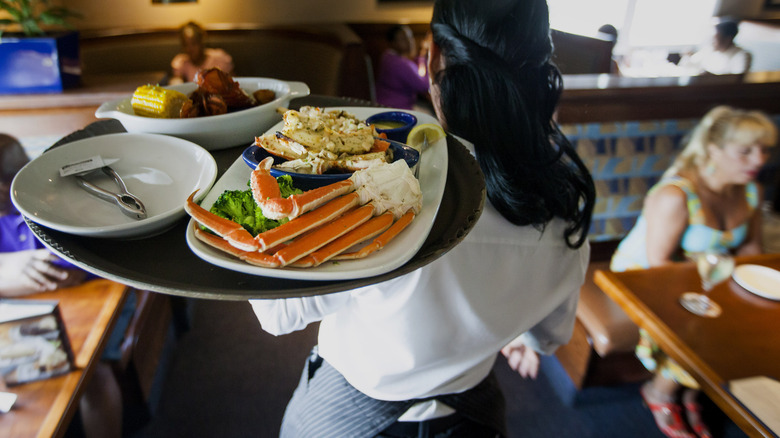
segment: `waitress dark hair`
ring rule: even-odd
[[[579,248],[585,241],[590,225],[595,196],[595,189],[589,171],[552,118],[563,87],[560,71],[551,62],[552,46],[546,0],[437,0],[434,7],[431,27],[434,43],[439,46],[445,67],[433,75],[432,80],[439,88],[439,115],[449,131],[474,143],[477,160],[485,176],[488,199],[507,220],[517,225],[533,225],[542,230],[553,217],[559,217],[570,222],[564,234],[568,247]]]

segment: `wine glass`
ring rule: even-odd
[[[729,278],[733,272],[735,264],[733,256],[728,251],[721,251],[713,250],[693,254],[691,258],[695,261],[702,284],[703,293],[689,292],[684,293],[680,299],[680,303],[684,308],[697,315],[709,317],[716,317],[720,315],[722,311],[719,305],[712,300],[707,295],[714,286]]]

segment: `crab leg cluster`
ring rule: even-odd
[[[403,160],[355,172],[349,179],[285,198],[281,197],[275,178],[270,173],[272,158],[261,161],[250,177],[250,185],[256,202],[268,219],[290,219],[283,224],[254,237],[239,224],[215,215],[194,202],[194,193],[186,200],[185,209],[198,223],[211,230],[214,234],[195,228],[195,236],[208,245],[231,254],[251,264],[272,268],[288,266],[313,267],[332,259],[343,260],[362,258],[382,248],[408,225],[421,208],[422,198],[419,183]],[[372,241],[353,253],[345,253],[351,248],[372,239]]]

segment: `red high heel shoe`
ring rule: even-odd
[[[688,402],[684,404],[686,411],[686,417],[690,426],[691,426],[696,434],[701,438],[712,438],[712,434],[702,420],[701,415],[702,409],[700,404],[695,402]]]
[[[646,406],[650,409],[657,426],[662,433],[670,438],[696,438],[696,435],[690,432],[682,418],[681,414],[682,410],[681,406],[673,402],[653,402],[649,401],[645,393],[645,386],[640,387],[640,393]],[[665,417],[672,421],[664,422],[658,417]]]

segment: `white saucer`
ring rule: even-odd
[[[780,301],[780,271],[765,266],[750,264],[745,264],[736,267],[733,274],[735,282],[750,292],[768,299],[773,300]]]

